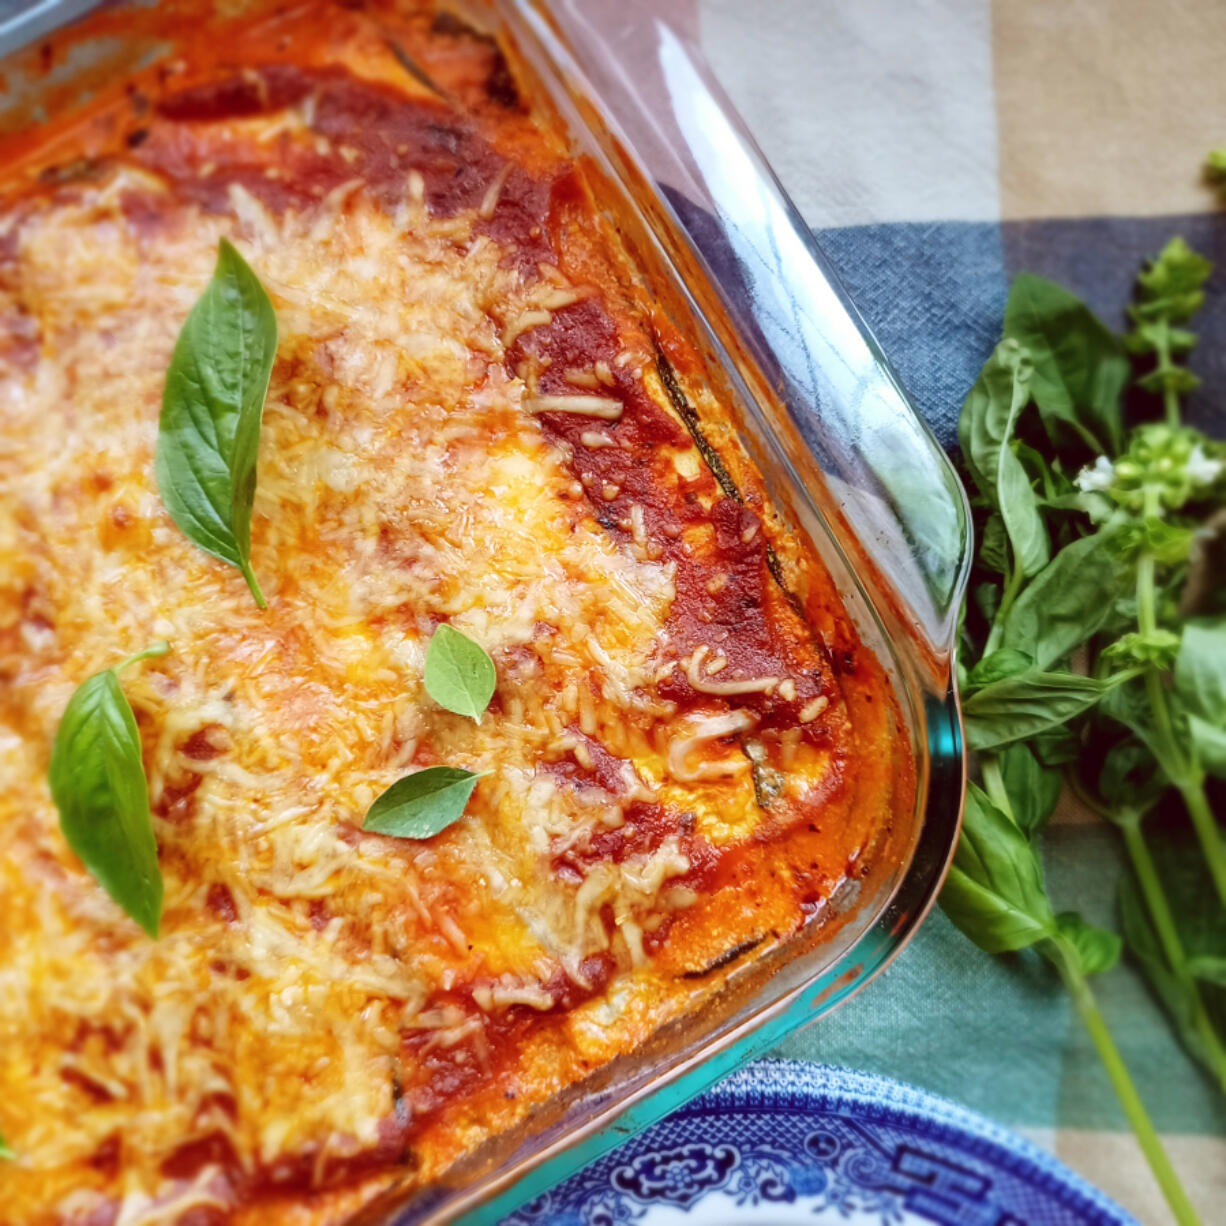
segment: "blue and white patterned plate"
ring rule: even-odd
[[[850,1226],[1136,1226],[1136,1220],[1038,1147],[950,1102],[917,1089],[876,1076],[786,1061],[764,1061],[746,1068],[504,1220],[503,1226],[787,1226],[797,1223]]]

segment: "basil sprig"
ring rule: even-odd
[[[50,787],[67,843],[113,899],[153,938],[158,935],[162,910],[163,886],[151,816],[139,734],[132,710],[118,682],[118,672],[134,662],[166,654],[170,645],[160,642],[114,666],[93,675],[77,688],[64,713],[56,735],[49,770]]]
[[[1180,1226],[1199,1222],[1113,1042],[1089,981],[1117,965],[1122,939],[1071,912],[1057,912],[1042,874],[1041,837],[1067,775],[1083,801],[1120,829],[1128,866],[1119,883],[1122,934],[1188,1050],[1226,1092],[1226,1035],[1221,1008],[1226,969],[1226,847],[1207,786],[1208,776],[1226,777],[1226,619],[1208,542],[1226,504],[1226,445],[1182,423],[1182,400],[1200,381],[1183,363],[1197,342],[1187,325],[1204,300],[1211,264],[1176,238],[1140,273],[1127,336],[1117,338],[1071,293],[1036,276],[1020,275],[1011,289],[1000,343],[966,398],[959,426],[980,540],[959,633],[959,672],[967,741],[981,784],[969,784],[962,836],[941,900],[951,920],[991,954],[1034,948],[1057,969],[1114,1086],[1155,1178]],[[1150,814],[1177,793],[1186,810],[1200,851]],[[1129,353],[1139,360],[1132,380],[1165,420],[1135,420],[1146,399],[1134,395],[1131,421],[1123,415],[1122,395],[1130,376]]]
[[[441,832],[460,818],[477,782],[483,775],[459,768],[432,766],[406,776],[391,786],[373,803],[363,823],[363,830],[402,838],[425,839]]]
[[[250,533],[261,420],[277,344],[277,326],[272,303],[257,277],[235,248],[223,237],[212,280],[189,315],[178,338],[164,388],[155,468],[162,499],[176,524],[197,546],[241,570],[260,609],[267,606],[250,565]]]
[[[496,671],[492,660],[481,646],[447,624],[440,624],[432,637],[427,651],[424,678],[427,691],[432,698],[447,710],[479,722],[493,695],[496,684]]]
[[[10,1161],[14,1159],[16,1155],[9,1145],[6,1142],[2,1135],[0,1135],[0,1160]]]

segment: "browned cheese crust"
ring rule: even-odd
[[[87,109],[0,141],[0,984],[0,1130],[17,1157],[0,1166],[0,1220],[13,1226],[222,1224],[336,1221],[398,1179],[423,1186],[476,1146],[712,997],[739,966],[817,922],[835,887],[899,850],[914,811],[915,771],[893,696],[810,545],[784,531],[666,292],[632,268],[588,169],[570,158],[551,117],[491,39],[426,5],[309,4],[220,19],[186,4],[100,15],[43,54],[52,74],[73,46],[139,20],[157,37],[181,35],[182,54],[99,93]],[[270,607],[256,608],[239,573],[188,542],[161,505],[153,470],[162,384],[179,327],[209,279],[220,236],[232,239],[272,296],[280,337],[261,438],[251,557]],[[174,650],[123,676],[139,727],[167,898],[162,936],[153,942],[106,895],[65,844],[46,780],[50,750],[65,703],[83,678],[162,637]],[[406,772],[439,762],[485,772],[462,820],[426,842],[362,832],[371,800]],[[424,648],[443,621],[480,642],[496,663],[498,690],[480,725],[442,710],[423,689]],[[722,486],[690,433],[695,419],[720,455]]]

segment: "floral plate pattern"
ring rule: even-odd
[[[944,1099],[877,1076],[786,1061],[764,1061],[744,1069],[505,1219],[502,1226],[787,1226],[797,1223],[866,1226],[1136,1226],[1136,1220],[1038,1147]]]

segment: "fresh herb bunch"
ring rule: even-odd
[[[1178,1223],[1198,1222],[1095,1002],[1089,980],[1118,962],[1122,940],[1070,911],[1057,912],[1045,888],[1038,839],[1067,777],[1085,801],[1120,830],[1131,868],[1120,892],[1123,935],[1187,1045],[1226,1093],[1226,849],[1205,788],[1209,776],[1226,777],[1226,614],[1205,579],[1214,517],[1226,504],[1226,447],[1181,423],[1181,400],[1200,382],[1182,363],[1196,342],[1187,325],[1201,305],[1211,265],[1176,237],[1140,275],[1128,335],[1116,338],[1075,296],[1043,278],[1022,274],[1012,285],[1000,342],[963,404],[959,433],[980,541],[960,629],[958,670],[966,732],[981,783],[970,783],[963,834],[942,902],[951,919],[984,950],[999,954],[1033,947],[1053,964],[1067,987]],[[1177,793],[1200,842],[1194,875],[1212,883],[1206,891],[1167,892],[1169,851],[1155,856],[1146,818]],[[1131,381],[1146,400],[1161,399],[1160,419],[1125,427],[1121,401]]]

